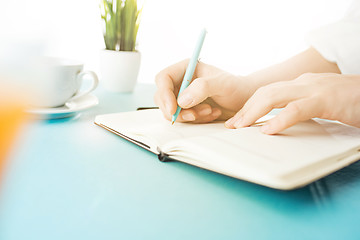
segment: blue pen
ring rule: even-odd
[[[191,82],[194,73],[199,57],[200,52],[206,35],[206,29],[203,29],[200,34],[196,45],[192,56],[187,67],[181,86],[178,95],[179,96],[182,91],[186,88],[188,87]],[[177,109],[175,113],[172,117],[172,125],[175,122],[181,110],[180,106],[177,106]]]

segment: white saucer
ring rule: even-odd
[[[75,115],[82,111],[83,111],[97,105],[99,102],[97,97],[91,94],[87,94],[87,95],[81,97],[77,99],[67,102],[66,105],[60,107],[52,108],[31,108],[27,110],[27,114],[28,113],[37,117],[37,118],[44,119],[54,119],[70,117]]]

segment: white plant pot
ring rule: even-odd
[[[141,54],[137,51],[132,52],[130,51],[122,51],[102,50],[100,54],[100,65],[101,77],[100,81],[104,88],[110,91],[119,92],[132,92],[136,84],[140,66]]]

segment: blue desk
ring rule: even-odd
[[[37,121],[29,124],[11,156],[2,186],[0,208],[0,240],[24,239],[28,240],[57,239],[360,239],[360,163],[354,164],[306,187],[292,191],[282,191],[271,189],[221,175],[177,162],[163,163],[159,162],[156,156],[93,124],[94,115],[113,112],[134,110],[140,106],[152,106],[155,87],[150,85],[139,85],[133,94],[118,94],[106,92],[100,89],[95,92],[100,101],[99,105],[77,117],[69,119],[46,121]]]

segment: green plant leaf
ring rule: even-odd
[[[137,34],[140,22],[141,13],[143,8],[143,5],[138,11],[137,0],[102,0],[100,5],[104,14],[101,15],[101,19],[103,20],[104,24],[104,38],[106,49],[110,50],[131,51],[135,51]]]

